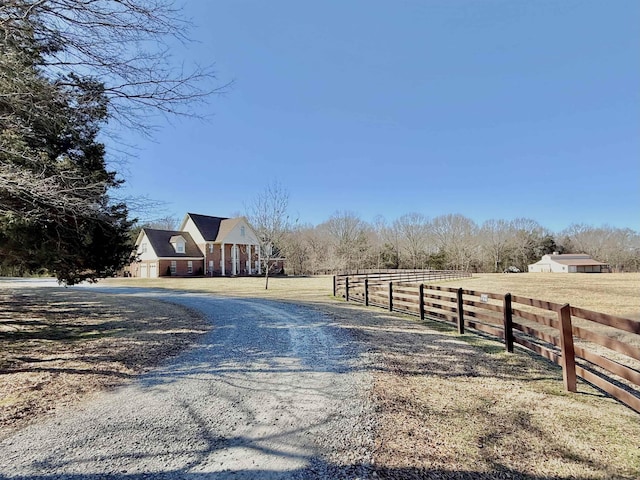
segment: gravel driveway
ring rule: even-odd
[[[126,479],[353,478],[366,478],[373,444],[373,414],[368,398],[372,380],[367,368],[369,360],[349,333],[331,322],[330,318],[309,307],[266,300],[223,298],[202,294],[119,288],[106,289],[98,291],[130,295],[134,303],[136,296],[156,297],[202,311],[215,326],[201,345],[144,376],[136,383],[96,397],[76,408],[21,431],[0,443],[0,478],[37,479]]]

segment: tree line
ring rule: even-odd
[[[355,213],[343,211],[334,213],[328,220],[316,226],[300,225],[290,228],[279,246],[287,260],[287,274],[314,274],[367,269],[456,269],[475,272],[502,272],[512,266],[526,272],[528,265],[537,261],[546,253],[587,253],[597,260],[609,264],[612,270],[617,272],[640,271],[640,233],[628,228],[574,224],[556,234],[532,219],[520,218],[510,220],[492,219],[479,224],[462,214],[449,214],[430,218],[420,213],[408,213],[390,222],[379,216],[372,222],[366,222]]]
[[[530,218],[519,218],[511,220],[491,219],[479,224],[462,214],[449,214],[430,218],[420,213],[405,214],[390,222],[379,215],[373,222],[367,222],[354,212],[336,211],[328,220],[317,225],[301,224],[291,219],[288,210],[289,193],[282,185],[275,183],[269,185],[247,205],[245,215],[259,237],[262,250],[274,253],[263,257],[265,270],[271,257],[285,257],[287,274],[318,274],[375,269],[450,269],[489,273],[502,272],[512,267],[525,271],[545,254],[556,253],[585,253],[610,266],[614,272],[640,272],[640,232],[627,228],[573,224],[556,234]],[[167,216],[145,223],[145,227],[175,230],[181,219]]]

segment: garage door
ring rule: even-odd
[[[147,278],[148,276],[147,264],[144,263],[140,265],[140,277],[143,278]]]
[[[149,265],[149,277],[152,278],[157,278],[157,264],[155,263]]]

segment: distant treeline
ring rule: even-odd
[[[556,234],[533,220],[524,218],[509,220],[488,220],[480,225],[460,214],[441,215],[432,219],[418,213],[405,214],[391,223],[379,217],[372,223],[365,222],[356,214],[349,212],[337,212],[325,222],[317,226],[303,225],[290,230],[280,249],[287,259],[287,274],[314,274],[363,269],[404,268],[457,269],[474,272],[501,272],[512,266],[527,272],[527,266],[549,253],[585,253],[602,262],[608,263],[614,272],[640,271],[640,233],[633,230],[606,226],[598,227],[582,224],[575,224]]]

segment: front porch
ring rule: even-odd
[[[258,275],[262,274],[260,250],[259,245],[220,243],[222,244],[209,243],[205,245],[204,271],[207,276],[241,276]]]

